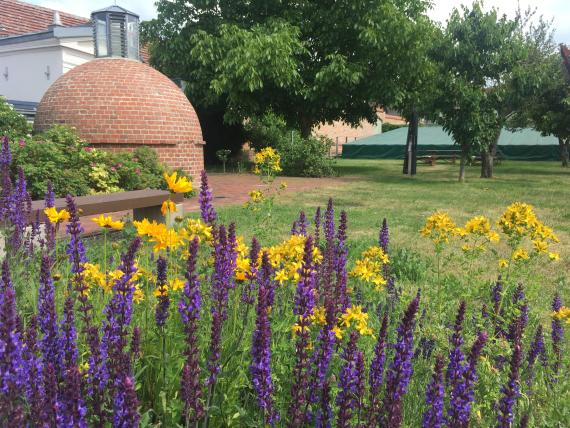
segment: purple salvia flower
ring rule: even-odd
[[[476,367],[483,348],[487,340],[487,332],[481,332],[472,346],[466,365],[463,371],[463,380],[454,384],[454,389],[450,394],[450,402],[447,417],[447,425],[460,428],[468,428],[470,417],[471,405],[474,400],[474,386],[477,379]]]
[[[519,422],[518,428],[527,428],[529,421],[529,413],[528,411],[524,413]]]
[[[542,325],[538,325],[538,326],[533,339],[530,345],[530,348],[527,355],[527,377],[526,381],[527,385],[531,386],[534,379],[534,364],[539,357],[543,367],[547,367],[548,363],[543,333],[543,329]]]
[[[322,329],[320,331],[317,340],[318,344],[312,356],[311,361],[312,370],[311,373],[310,400],[311,403],[317,403],[319,400],[319,395],[327,379],[331,359],[333,354],[336,337],[329,324]]]
[[[2,148],[0,152],[0,167],[3,171],[9,169],[11,165],[12,161],[12,155],[8,136],[3,136],[2,143]]]
[[[74,427],[81,428],[87,428],[87,422],[86,418],[87,410],[85,403],[82,397],[82,377],[77,365],[67,368],[64,374],[64,382],[62,394],[58,398],[59,407],[58,412],[58,426]]]
[[[140,355],[141,349],[140,347],[141,343],[141,330],[140,326],[136,326],[133,328],[130,347],[130,352],[134,360],[138,359]]]
[[[320,239],[321,219],[321,208],[317,207],[314,218],[315,229],[314,236],[314,246],[318,248],[320,245]]]
[[[77,349],[77,335],[75,325],[75,318],[73,309],[74,301],[70,294],[65,300],[63,317],[60,328],[60,349],[62,353],[63,363],[64,368],[68,369],[77,365],[78,350]]]
[[[332,198],[329,198],[326,211],[324,217],[324,233],[327,245],[332,245],[334,238],[335,225],[334,222],[334,208]]]
[[[423,428],[441,428],[444,423],[443,411],[444,409],[444,389],[443,374],[444,360],[442,356],[437,355],[432,380],[426,389],[426,403],[428,407],[423,416]]]
[[[194,240],[190,243],[185,276],[186,280],[182,296],[178,304],[178,308],[184,327],[186,339],[186,345],[184,353],[186,357],[181,380],[181,395],[184,402],[184,411],[186,426],[196,425],[205,412],[201,401],[202,391],[202,387],[200,381],[200,375],[201,371],[199,363],[200,351],[198,347],[198,323],[200,319],[201,300],[200,285],[196,269],[198,246],[198,239],[194,237]]]
[[[58,387],[56,371],[50,361],[43,367],[42,380],[42,386],[44,391],[43,398],[43,415],[45,423],[43,427],[53,427],[57,426],[57,421],[58,404],[57,406],[58,398]]]
[[[462,349],[463,343],[462,330],[466,306],[464,300],[460,304],[455,321],[453,334],[450,337],[450,343],[451,347],[448,356],[449,360],[445,377],[446,383],[452,394],[456,387],[457,383],[462,382],[463,373],[465,369],[463,364],[465,359]],[[453,402],[453,397],[450,398]]]
[[[511,358],[510,365],[510,369],[507,383],[501,387],[502,398],[499,401],[497,419],[497,428],[511,428],[514,417],[513,410],[517,399],[520,394],[519,383],[520,370],[522,359],[522,334],[524,326],[521,317],[514,324],[512,330],[514,348]]]
[[[290,233],[292,235],[298,235],[298,225],[296,220],[294,221],[293,221]]]
[[[380,396],[380,390],[383,383],[386,355],[386,340],[389,317],[387,312],[385,312],[383,318],[377,342],[374,349],[374,356],[370,366],[369,377],[370,393],[368,415],[368,427],[372,428],[378,425],[380,420],[381,401]]]
[[[67,195],[66,198],[67,210],[69,211],[70,217],[69,221],[66,226],[66,230],[70,237],[70,240],[67,246],[67,252],[71,266],[71,272],[77,276],[83,272],[84,268],[83,264],[87,261],[85,248],[80,236],[84,231],[81,225],[77,208],[74,199],[71,195]]]
[[[337,234],[337,243],[334,263],[335,267],[336,281],[336,292],[335,299],[337,303],[339,313],[343,313],[350,305],[350,300],[347,293],[347,271],[346,267],[348,255],[348,249],[346,244],[347,234],[347,216],[346,211],[342,210],[340,217],[340,222]]]
[[[51,261],[49,257],[44,255],[41,262],[40,279],[40,284],[38,292],[38,319],[41,336],[39,343],[43,364],[52,364],[56,372],[61,372],[63,365],[58,338],[58,332],[57,317],[55,299],[55,290],[50,271]]]
[[[123,375],[119,381],[116,389],[116,393],[113,400],[113,417],[112,424],[113,428],[130,428],[139,426],[138,400],[136,394],[134,381],[131,376]]]
[[[562,351],[564,340],[564,329],[561,320],[553,316],[551,323],[551,330],[552,346],[555,360],[553,366],[555,373],[558,373],[561,363]],[[552,311],[557,312],[562,308],[562,302],[559,294],[557,293],[554,298],[552,305]]]
[[[212,306],[211,307],[212,319],[209,352],[209,355],[207,363],[207,367],[210,373],[207,383],[212,391],[218,375],[221,369],[219,362],[221,355],[221,334],[223,323],[227,317],[228,291],[233,273],[231,266],[231,251],[228,250],[229,244],[225,227],[221,225],[215,230],[214,247],[214,271],[212,276],[211,285]]]
[[[336,398],[336,403],[338,407],[337,427],[342,428],[350,427],[353,414],[353,411],[359,411],[362,394],[361,386],[363,376],[361,358],[362,360],[362,352],[357,349],[358,332],[352,331],[346,348],[343,353],[342,357],[344,361],[339,376],[339,392]]]
[[[8,263],[5,259],[2,265],[2,288],[0,292],[0,421],[9,421],[14,426],[24,426],[23,400],[26,393],[26,363],[23,357],[23,349],[16,306],[16,295],[10,277]]]
[[[213,199],[211,191],[208,184],[208,178],[205,170],[201,170],[201,184],[199,196],[199,201],[201,213],[201,216],[205,223],[209,224],[213,224],[217,219],[217,214],[212,202]]]
[[[310,317],[313,313],[315,302],[315,271],[312,260],[313,246],[313,242],[312,237],[308,237],[305,242],[302,265],[299,272],[300,278],[297,284],[296,295],[294,305],[294,313],[297,319],[295,330],[296,341],[295,348],[296,361],[293,373],[293,387],[291,391],[291,398],[288,413],[288,426],[295,427],[302,425],[306,422],[305,408],[308,400],[309,372],[309,360],[307,348],[309,343],[310,335],[309,327],[310,325]]]
[[[101,356],[106,359],[98,371],[98,376],[101,380],[101,385],[108,384],[110,379],[114,381],[113,390],[118,386],[125,377],[131,376],[131,370],[130,357],[126,351],[128,343],[128,327],[130,323],[132,314],[133,295],[135,288],[133,277],[136,271],[135,262],[135,257],[142,241],[137,237],[132,242],[128,250],[122,257],[122,262],[118,267],[124,274],[113,284],[113,296],[103,311],[106,318],[103,322],[103,336],[100,348]]]
[[[307,220],[304,211],[300,211],[299,216],[297,223],[298,226],[298,230],[297,234],[305,236],[307,236]]]
[[[22,244],[22,240],[28,220],[27,202],[30,198],[27,192],[27,186],[25,177],[22,168],[19,168],[15,187],[10,199],[9,205],[10,207],[9,218],[13,227],[12,234],[10,238],[10,245],[13,250],[19,249]]]
[[[333,417],[333,412],[331,404],[330,389],[330,385],[327,379],[323,385],[319,404],[319,408],[316,413],[315,422],[315,428],[330,428],[332,423]]]
[[[170,300],[167,287],[167,260],[160,255],[157,262],[157,269],[156,292],[158,301],[155,312],[155,318],[158,328],[163,328],[169,315]]]
[[[388,226],[386,218],[384,218],[382,224],[382,226],[379,233],[379,244],[382,249],[385,253],[388,253],[389,245],[389,233]]]
[[[23,355],[26,365],[27,380],[26,381],[26,390],[27,400],[29,404],[29,418],[32,425],[40,427],[45,422],[44,407],[44,392],[40,381],[42,370],[42,365],[41,360],[38,356],[39,352],[37,340],[37,330],[38,324],[37,316],[35,315],[30,318],[28,326],[26,327],[25,340]]]
[[[271,330],[269,316],[271,286],[270,282],[270,278],[264,278],[259,280],[257,311],[254,333],[253,331],[251,354],[252,360],[250,367],[250,371],[253,388],[257,395],[257,401],[263,413],[265,423],[271,425],[278,421],[279,417],[275,410],[273,402],[273,383],[271,373]],[[265,272],[270,271],[268,254],[265,251],[262,255],[261,276],[265,276]]]
[[[413,349],[413,333],[415,325],[415,317],[419,308],[419,295],[408,305],[397,331],[397,338],[396,342],[393,346],[394,352],[394,358],[387,371],[386,382],[386,393],[383,406],[385,427],[390,428],[400,427],[402,421],[402,412],[401,403],[402,397],[406,394],[408,385],[413,371],[412,365]]]

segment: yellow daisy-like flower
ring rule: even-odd
[[[101,227],[106,228],[110,228],[116,230],[122,230],[124,227],[124,222],[120,221],[114,221],[111,216],[105,216],[102,214],[98,217],[97,217],[90,219]]]
[[[560,255],[558,253],[552,252],[548,254],[550,261],[559,261],[560,259]]]
[[[174,279],[169,280],[168,284],[168,288],[174,291],[180,290],[184,288],[185,282],[182,280],[178,278],[174,278]]]
[[[135,286],[135,290],[133,294],[133,300],[136,304],[143,302],[145,297],[144,293],[138,284]]]
[[[65,209],[63,209],[59,211],[57,211],[57,209],[53,207],[49,207],[44,209],[44,213],[50,222],[54,224],[57,224],[61,222],[69,220],[70,216],[69,212]]]
[[[546,253],[548,249],[548,245],[545,241],[536,239],[538,240],[531,241],[533,242],[533,244],[534,250],[538,253]]]
[[[183,176],[178,178],[176,170],[170,175],[165,171],[163,175],[166,182],[170,191],[174,193],[186,193],[192,191],[192,182],[187,179],[188,178]]]
[[[504,268],[508,267],[509,264],[508,260],[504,259],[500,259],[498,262],[499,268]]]
[[[170,199],[168,200],[167,200],[162,203],[161,210],[162,215],[166,217],[167,213],[176,212],[176,204],[172,201]]]
[[[512,259],[516,261],[523,260],[529,260],[530,257],[528,253],[525,249],[521,248],[519,248],[515,250],[512,255]]]
[[[460,234],[463,233],[461,229],[457,227],[449,215],[443,211],[437,211],[427,218],[424,226],[420,231],[421,235],[432,240],[434,244],[439,245],[448,243],[451,238]]]

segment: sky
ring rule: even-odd
[[[556,41],[570,44],[570,0],[485,0],[484,5],[487,10],[494,6],[501,13],[507,14],[510,18],[514,16],[519,4],[523,10],[529,7],[537,9],[537,15],[541,15],[547,20],[552,20]],[[91,11],[103,8],[113,4],[115,0],[24,0],[31,3],[87,17],[90,15]],[[156,16],[155,0],[117,0],[118,5],[138,14],[144,20],[150,19]],[[452,9],[466,3],[471,4],[471,0],[432,0],[433,6],[428,15],[433,19],[444,24]]]

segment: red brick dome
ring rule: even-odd
[[[130,150],[140,145],[154,146],[163,161],[173,167],[180,167],[195,175],[203,166],[203,144],[201,128],[195,111],[185,95],[167,76],[140,62],[123,58],[103,58],[90,61],[74,68],[55,81],[44,95],[38,107],[34,125],[36,130],[41,131],[54,124],[62,124],[75,127],[81,137],[91,144],[114,150],[123,149]]]

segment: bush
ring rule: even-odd
[[[284,175],[315,177],[329,176],[334,174],[333,162],[329,154],[332,141],[323,137],[314,137],[302,138],[299,132],[289,129],[282,118],[272,113],[268,113],[262,117],[252,119],[245,125],[252,148],[258,151],[265,147],[270,146],[276,149],[281,156],[281,165]]]
[[[37,135],[31,140],[20,143],[11,143],[14,155],[13,170],[14,175],[21,166],[28,179],[28,189],[33,199],[43,199],[47,186],[48,179],[52,181],[55,193],[59,198],[71,193],[76,196],[151,188],[166,188],[162,176],[165,167],[159,162],[156,152],[149,147],[139,147],[133,152],[112,153],[89,147],[85,143],[72,128],[56,125],[45,132]]]
[[[399,124],[383,123],[382,126],[382,133],[387,132],[403,127],[407,127],[407,124]]]
[[[15,111],[11,105],[7,103],[6,99],[0,96],[0,135],[7,135],[12,140],[18,140],[27,136],[31,132],[30,126],[24,116]]]

